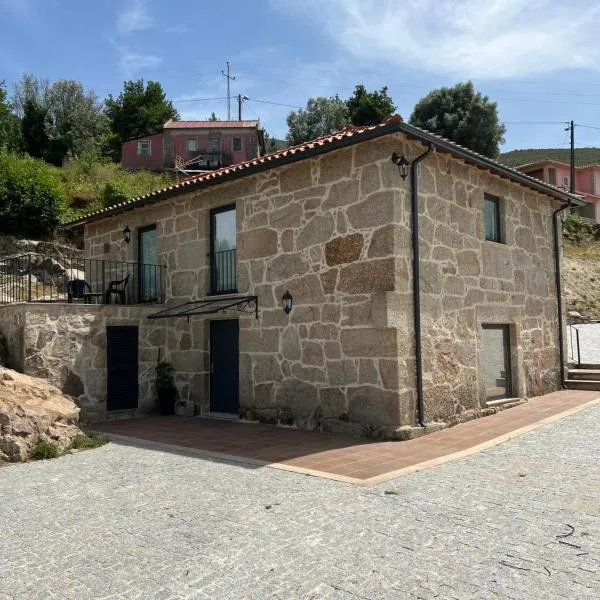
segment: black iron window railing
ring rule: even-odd
[[[165,274],[166,268],[162,265],[154,265],[107,260],[30,253],[22,255],[0,258],[0,304],[23,302],[71,302],[136,304],[164,302]]]
[[[211,267],[211,292],[214,294],[232,293],[237,291],[236,264],[236,249],[215,252],[212,254]]]

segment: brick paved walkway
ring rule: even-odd
[[[278,428],[274,426],[194,418],[166,417],[155,417],[96,423],[91,428],[118,436],[182,448],[244,462],[295,471],[352,483],[373,484],[433,465],[437,465],[504,441],[549,421],[582,408],[600,399],[598,392],[566,390],[535,398],[524,404],[487,417],[472,421],[413,440],[402,442],[371,442],[312,432]]]

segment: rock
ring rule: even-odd
[[[69,447],[73,438],[83,433],[79,427],[79,409],[71,398],[46,381],[0,367],[0,461],[18,462],[26,460],[32,448],[40,441],[53,443],[63,450]]]

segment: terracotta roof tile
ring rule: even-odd
[[[164,125],[164,129],[211,129],[234,128],[255,128],[259,126],[259,121],[255,120],[244,120],[240,121],[169,121]]]

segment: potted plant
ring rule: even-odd
[[[163,360],[158,362],[156,369],[156,385],[160,415],[170,415],[174,414],[174,408],[177,395],[177,389],[174,383],[173,373],[174,369],[170,362]]]

